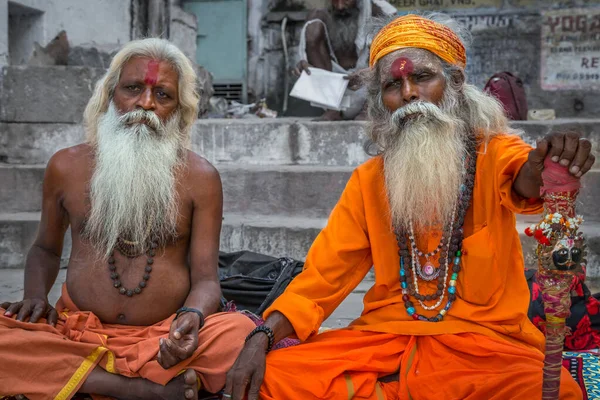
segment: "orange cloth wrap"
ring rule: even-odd
[[[162,385],[166,384],[183,370],[192,369],[196,371],[204,389],[213,392],[219,391],[225,385],[225,377],[243,347],[245,336],[255,328],[254,323],[241,313],[218,313],[207,316],[205,325],[199,332],[198,347],[192,356],[169,369],[165,369],[158,364],[159,339],[168,337],[174,315],[151,326],[134,326],[102,323],[92,312],[80,311],[70,297],[67,288],[63,284],[62,296],[55,307],[60,314],[56,327],[49,326],[44,319],[34,324],[16,321],[14,317],[4,317],[4,310],[0,307],[0,397],[22,394],[31,400],[69,400],[74,396],[94,368],[98,367],[109,372],[132,378],[143,378]],[[107,399],[107,397],[93,395],[94,399]]]
[[[436,22],[411,14],[396,19],[384,27],[375,37],[372,42],[370,49],[370,65],[371,67],[381,58],[397,50],[405,48],[420,48],[430,51],[438,56],[443,60],[453,65],[465,68],[466,64],[466,51],[464,46],[458,37],[452,30],[445,26]]]

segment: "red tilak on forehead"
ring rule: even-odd
[[[394,79],[402,78],[407,76],[413,72],[414,68],[412,61],[409,59],[404,57],[400,57],[393,62],[391,66],[391,74]]]
[[[153,85],[156,84],[158,75],[159,63],[157,60],[152,60],[148,62],[147,69],[145,77],[144,82],[149,85]]]

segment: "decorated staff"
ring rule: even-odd
[[[544,213],[540,222],[527,228],[524,232],[529,236],[533,236],[538,243],[536,251],[538,262],[537,280],[540,285],[546,318],[546,339],[542,400],[555,400],[559,398],[559,391],[562,362],[562,352],[567,328],[565,322],[570,313],[571,298],[570,292],[577,275],[585,276],[585,245],[583,236],[579,229],[583,219],[575,213],[575,202],[581,185],[579,179],[570,174],[567,168],[546,158],[542,175],[543,185],[541,192],[544,203]]]

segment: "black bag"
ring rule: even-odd
[[[226,301],[233,301],[238,310],[247,310],[260,316],[285,289],[296,275],[302,271],[304,263],[290,258],[276,258],[265,255],[247,251],[241,251],[232,253],[219,253],[219,276],[223,295]]]

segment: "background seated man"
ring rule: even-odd
[[[58,152],[49,160],[44,181],[42,214],[38,235],[28,255],[25,270],[24,301],[2,304],[0,319],[0,395],[24,394],[30,399],[70,399],[77,391],[123,399],[197,399],[198,379],[207,391],[218,392],[224,385],[226,372],[232,364],[254,324],[244,315],[217,313],[221,294],[217,272],[219,240],[222,216],[222,189],[219,174],[206,160],[188,150],[191,129],[197,115],[196,75],[191,63],[180,50],[165,40],[148,39],[129,43],[114,58],[107,73],[98,83],[85,111],[88,142]],[[47,295],[58,273],[65,231],[70,225],[73,245],[62,295],[55,308],[48,304]]]
[[[301,33],[299,48],[299,55],[301,60],[293,71],[294,76],[300,76],[303,70],[310,75],[309,66],[339,73],[350,74],[349,88],[345,94],[351,98],[351,107],[342,112],[328,109],[318,120],[330,121],[337,120],[365,119],[366,91],[360,79],[359,71],[368,67],[369,41],[366,29],[367,22],[372,16],[379,17],[396,13],[396,9],[384,0],[331,0],[330,8],[313,10],[308,14],[306,23]]]
[[[266,325],[255,329],[227,377],[226,397],[241,400],[248,390],[248,400],[327,399],[501,400],[541,398],[544,336],[528,319],[529,292],[523,272],[524,262],[518,233],[515,228],[515,213],[540,213],[541,173],[546,156],[568,167],[571,174],[580,178],[594,163],[590,142],[574,134],[554,134],[542,140],[534,150],[509,128],[501,104],[465,81],[467,32],[451,18],[435,13],[429,18],[407,15],[394,20],[380,30],[371,43],[369,88],[370,137],[380,154],[356,168],[328,221],[310,249],[304,269],[265,313]],[[321,324],[374,267],[375,283],[365,295],[363,314],[346,328],[317,334]],[[582,399],[581,390],[567,370],[562,368],[560,399]],[[276,340],[294,334],[305,343],[266,354]]]

